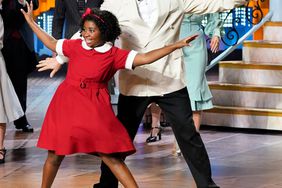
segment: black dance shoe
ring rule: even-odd
[[[220,188],[218,185],[214,184],[210,185],[208,185],[208,188]]]
[[[152,129],[150,135],[146,140],[147,143],[155,142],[159,140],[161,140],[161,135],[162,129],[159,127],[152,127]],[[152,135],[153,131],[153,129],[158,129],[158,132],[156,136],[154,136]]]
[[[117,188],[117,186],[109,185],[103,185],[103,186],[99,183],[97,183],[93,185],[93,188],[114,188],[112,187],[116,188],[115,187]]]
[[[0,153],[1,159],[0,160],[0,164],[5,163],[5,161],[6,149],[4,148],[2,149],[0,149]]]
[[[208,185],[208,188],[221,188],[217,185],[216,184],[211,178],[211,180]]]
[[[14,126],[16,127],[16,129],[20,130],[21,128],[22,132],[30,133],[33,133],[34,131],[33,127],[32,126],[28,124],[23,124],[25,125],[18,125]]]

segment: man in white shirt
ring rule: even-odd
[[[203,142],[193,123],[192,114],[188,93],[183,79],[182,58],[182,51],[178,50],[152,64],[135,68],[133,71],[121,70],[119,74],[119,80],[120,92],[118,104],[118,117],[125,127],[133,140],[136,134],[143,115],[145,110],[150,103],[154,102],[158,104],[164,112],[166,116],[172,124],[172,128],[184,158],[190,169],[198,188],[219,188],[212,180],[210,162]],[[197,14],[202,14],[228,10],[248,2],[245,0],[147,0],[105,0],[100,9],[107,10],[115,14],[119,21],[122,30],[121,41],[122,48],[135,50],[142,53],[174,42],[178,40],[180,27],[184,13]],[[118,184],[117,180],[106,165],[102,163],[101,168],[102,173],[99,184],[95,184],[93,188],[117,188]],[[61,67],[57,64],[55,68],[46,64],[50,69],[54,69],[52,75]]]

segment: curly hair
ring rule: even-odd
[[[87,21],[91,21],[94,22],[99,29],[100,31],[102,40],[106,42],[112,42],[117,39],[120,34],[121,34],[121,30],[117,19],[111,12],[103,10],[100,10],[96,8],[92,8],[89,14],[85,14],[82,18],[80,26],[81,30],[83,30],[84,23]]]

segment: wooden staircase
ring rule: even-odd
[[[282,22],[267,22],[264,26],[264,40],[260,41],[245,41],[243,44],[243,61],[224,61],[219,63],[219,82],[210,82],[209,85],[213,95],[214,108],[210,110],[204,111],[202,119],[202,124],[209,125],[233,127],[278,130],[282,130],[282,33]]]

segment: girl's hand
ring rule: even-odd
[[[29,22],[29,23],[34,21],[33,18],[34,17],[33,14],[33,4],[31,0],[29,5],[28,1],[27,3],[26,1],[27,12],[25,12],[22,8],[21,11],[23,14],[27,22]]]
[[[212,53],[216,53],[218,51],[220,42],[220,38],[217,36],[215,36],[211,38],[210,47]]]
[[[48,70],[52,70],[50,74],[51,79],[54,76],[58,70],[60,70],[61,66],[56,59],[57,58],[46,58],[45,60],[41,60],[37,66],[35,67],[39,68],[38,71],[40,72]]]
[[[191,41],[195,40],[198,36],[198,34],[197,34],[190,36],[183,39],[175,43],[175,44],[177,48],[181,48],[187,46],[191,46],[190,43]]]

